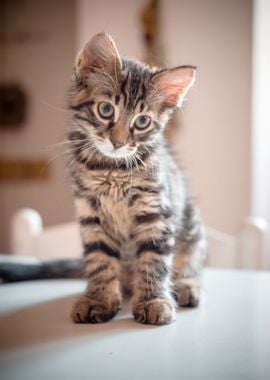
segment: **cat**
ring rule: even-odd
[[[76,323],[99,323],[108,321],[114,317],[121,307],[123,296],[131,296],[134,319],[141,323],[157,325],[170,324],[174,319],[177,306],[194,307],[198,305],[200,296],[200,274],[206,255],[206,242],[203,224],[199,212],[194,206],[182,173],[175,162],[164,136],[164,129],[174,110],[181,105],[185,95],[194,82],[196,70],[195,66],[182,66],[171,69],[158,69],[131,59],[121,57],[111,36],[105,33],[100,33],[91,38],[85,45],[76,59],[69,97],[69,107],[72,112],[72,121],[68,136],[72,152],[70,171],[76,214],[79,223],[84,250],[85,268],[87,287],[85,294],[79,297],[71,310],[71,318]]]

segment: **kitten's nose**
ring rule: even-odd
[[[112,140],[111,138],[111,141],[115,150],[118,149],[124,145],[125,145],[125,143],[117,140]]]

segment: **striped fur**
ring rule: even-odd
[[[84,323],[104,322],[112,318],[120,308],[123,294],[131,294],[135,319],[141,323],[158,324],[170,323],[174,318],[176,305],[195,306],[199,300],[199,285],[198,278],[205,254],[205,239],[199,213],[194,207],[188,194],[182,172],[175,163],[163,136],[164,127],[171,113],[176,107],[192,81],[190,74],[195,69],[191,66],[187,76],[186,67],[177,69],[180,76],[179,81],[181,85],[175,84],[175,78],[162,78],[170,75],[170,70],[158,70],[130,59],[121,59],[112,40],[108,35],[100,34],[88,42],[78,57],[75,68],[69,102],[72,113],[72,122],[68,137],[73,151],[70,166],[77,217],[80,224],[85,256],[85,269],[88,280],[87,292],[73,307],[72,318],[75,322]],[[99,110],[103,103],[110,103],[103,110],[114,110],[111,119],[103,118]],[[142,125],[146,118],[138,119],[142,114],[152,118],[149,125]]]

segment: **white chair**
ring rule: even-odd
[[[82,250],[80,234],[78,225],[75,223],[68,223],[44,228],[42,219],[39,213],[32,209],[19,209],[12,219],[11,226],[11,245],[12,253],[21,256],[33,256],[41,258],[79,258],[82,254]]]
[[[238,235],[234,236],[229,235],[211,228],[207,228],[208,234],[209,252],[208,265],[214,267],[232,268],[258,270],[270,270],[270,228],[268,223],[264,219],[257,217],[248,217],[244,222]]]
[[[23,256],[32,256],[42,258],[76,258],[80,257],[82,253],[82,249],[79,228],[75,222],[44,228],[41,216],[38,212],[32,209],[20,209],[14,216],[12,220],[11,233],[12,252],[16,255]],[[269,241],[270,231],[269,224],[263,219],[255,217],[249,217],[243,224],[242,228],[238,236],[232,236],[211,228],[207,228],[209,248],[209,252],[207,265],[211,267],[254,269],[270,269],[270,258]]]

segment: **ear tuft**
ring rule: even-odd
[[[185,96],[188,90],[193,84],[195,80],[196,68],[193,66],[181,66],[179,67],[162,71],[153,76],[153,80],[155,89],[155,93],[158,94],[158,97],[165,107],[168,108],[180,107]]]
[[[105,33],[99,33],[90,39],[84,46],[78,55],[76,60],[75,67],[76,74],[80,76],[85,76],[91,72],[98,70],[102,70],[112,75],[116,75],[121,70],[122,66],[121,59],[115,44],[111,36]]]

